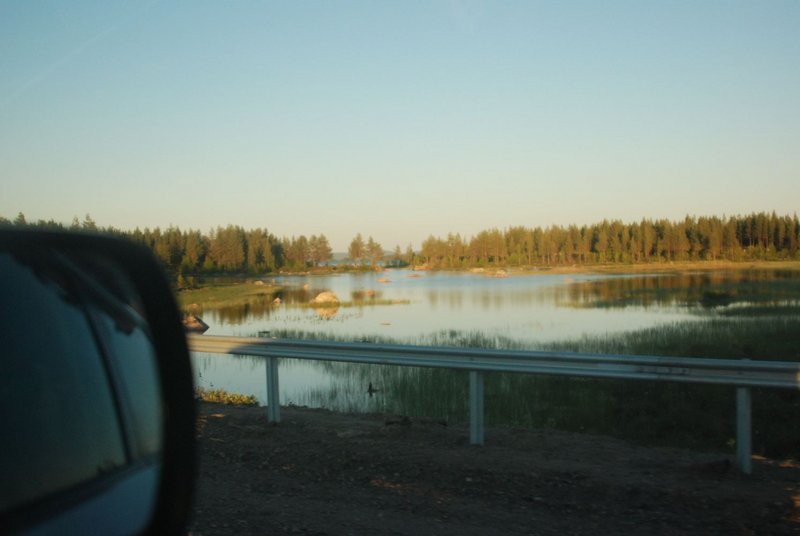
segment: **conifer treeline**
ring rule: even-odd
[[[800,223],[797,216],[780,216],[761,212],[745,216],[723,217],[686,217],[683,221],[649,220],[626,224],[616,219],[586,226],[512,227],[502,231],[495,229],[482,231],[468,241],[457,234],[450,234],[445,238],[430,237],[422,243],[421,257],[433,267],[449,268],[480,265],[559,265],[694,260],[753,260],[798,259],[798,245],[800,241]]]
[[[463,268],[475,266],[521,266],[656,262],[690,260],[755,260],[800,259],[800,223],[797,216],[782,216],[762,212],[744,216],[724,217],[687,217],[680,221],[646,219],[636,223],[626,223],[616,220],[581,226],[517,227],[484,230],[469,239],[450,233],[446,238],[430,237],[423,242],[421,251],[416,252],[409,246],[404,254],[397,246],[392,260],[397,264],[426,264],[432,268]],[[0,225],[102,231],[123,236],[150,247],[167,268],[176,274],[221,273],[261,273],[282,270],[301,270],[327,263],[332,257],[332,251],[325,234],[280,239],[262,228],[247,230],[237,226],[218,227],[207,234],[194,230],[184,231],[177,227],[124,231],[112,228],[99,228],[89,216],[82,221],[75,218],[69,227],[51,220],[29,223],[21,213],[12,221],[0,217]]]
[[[68,227],[52,220],[28,222],[21,212],[13,221],[0,217],[0,226],[25,226],[51,229],[93,231],[99,231],[121,236],[148,246],[168,270],[176,274],[223,273],[250,273],[254,274],[277,271],[281,269],[298,270],[327,263],[332,257],[332,250],[325,234],[280,239],[266,230],[259,228],[247,230],[239,226],[218,227],[205,234],[198,230],[183,231],[178,227],[136,229],[132,231],[123,231],[110,227],[100,228],[88,214],[81,222],[76,217]]]

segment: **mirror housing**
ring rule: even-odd
[[[0,463],[6,481],[0,493],[0,531],[46,534],[84,533],[123,534],[137,533],[168,534],[185,532],[195,474],[195,417],[193,375],[179,311],[161,267],[148,248],[119,238],[98,235],[31,230],[0,230],[0,409],[12,448],[0,449]]]

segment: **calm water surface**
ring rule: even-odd
[[[798,272],[739,271],[630,275],[544,274],[493,278],[483,274],[392,270],[379,273],[278,277],[264,280],[284,287],[280,293],[224,309],[204,311],[203,318],[210,326],[209,335],[253,336],[279,330],[301,330],[358,340],[385,336],[411,343],[420,337],[447,330],[479,333],[522,341],[533,347],[546,342],[630,331],[680,321],[701,321],[754,308],[793,307],[800,305],[800,280]],[[466,377],[454,372],[284,360],[280,364],[281,404],[298,404],[344,411],[406,411],[462,418],[466,411]],[[258,358],[198,354],[193,357],[199,385],[254,394],[265,404],[265,364]],[[322,291],[333,291],[345,305],[336,308],[314,309],[305,305]],[[519,415],[519,422],[547,422],[548,416]],[[383,390],[371,397],[365,392],[370,382]],[[425,399],[424,405],[409,409],[415,399]],[[564,389],[558,387],[548,395],[550,400]],[[578,397],[581,391],[572,384],[570,390]],[[274,297],[281,297],[282,305],[272,305]],[[599,396],[593,387],[589,398]]]
[[[207,334],[253,336],[260,332],[287,329],[321,332],[332,335],[365,337],[376,336],[411,339],[420,335],[443,330],[479,331],[532,342],[552,341],[589,334],[606,333],[647,327],[661,322],[692,318],[685,303],[633,304],[620,308],[586,307],[602,297],[603,284],[627,279],[642,282],[659,280],[662,276],[536,275],[495,278],[473,273],[419,272],[399,270],[378,273],[348,274],[319,277],[280,277],[268,280],[284,287],[276,296],[282,299],[283,305],[273,306],[271,297],[238,306],[204,313],[204,319],[211,327]],[[302,306],[322,291],[332,291],[344,302],[352,303],[338,308],[316,309]]]

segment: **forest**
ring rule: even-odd
[[[332,263],[333,253],[325,234],[279,238],[264,228],[246,229],[235,225],[219,226],[207,233],[175,227],[126,230],[98,226],[88,214],[82,221],[76,217],[67,225],[50,220],[27,221],[21,212],[12,220],[0,217],[0,227],[28,227],[110,233],[149,246],[181,288],[193,276],[204,274],[254,274],[305,271],[321,267],[341,269],[374,269],[380,266],[415,266],[433,269],[460,269],[476,267],[509,267],[648,263],[678,261],[722,260],[800,260],[800,223],[796,214],[792,216],[761,212],[740,216],[688,216],[678,221],[644,219],[638,222],[623,223],[619,220],[606,220],[590,225],[493,228],[484,230],[468,238],[452,232],[445,237],[428,236],[417,251],[409,244],[404,251],[398,244],[390,254],[371,236],[365,241],[360,232],[350,243],[346,262]]]

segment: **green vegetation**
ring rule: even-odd
[[[779,216],[775,214],[758,213],[746,216],[722,217],[686,217],[683,221],[649,220],[627,224],[617,220],[600,222],[589,226],[512,227],[502,231],[495,229],[482,231],[468,241],[457,234],[450,234],[444,239],[431,236],[423,242],[419,260],[435,268],[460,268],[470,266],[558,266],[689,261],[798,259],[800,244],[800,222],[796,216]]]
[[[645,444],[733,451],[735,444],[735,390],[731,387],[643,381],[631,381],[493,373],[486,377],[486,401],[487,423],[580,431],[614,436]],[[470,347],[570,351],[593,353],[754,359],[800,361],[800,315],[782,317],[755,315],[751,317],[720,318],[681,322],[630,332],[534,345],[500,336],[455,330],[440,331],[419,338],[399,340],[382,337],[335,337],[335,340]],[[321,366],[341,381],[336,396],[342,399],[347,389],[359,393],[370,381],[381,389],[382,411],[441,418],[461,423],[468,418],[466,373],[436,369],[371,366],[322,362]],[[800,418],[800,392],[769,389],[753,389],[754,452],[767,456],[800,458],[800,428],[794,425]],[[286,330],[271,333],[280,338],[333,339],[329,334]],[[314,393],[308,402],[337,407],[325,392]]]
[[[229,285],[209,286],[196,289],[184,290],[178,292],[177,296],[180,308],[185,310],[194,304],[198,304],[204,309],[215,309],[237,305],[255,298],[271,297],[276,291],[276,287],[269,285],[259,285],[251,283],[242,283]]]
[[[258,406],[258,401],[256,395],[247,395],[235,393],[230,393],[222,389],[213,389],[209,390],[198,388],[195,391],[196,398],[205,402],[211,402],[229,405],[250,406]]]
[[[599,336],[590,336],[553,342],[534,344],[498,335],[492,335],[477,331],[444,330],[409,339],[398,339],[382,336],[337,336],[322,332],[312,332],[297,330],[276,330],[271,333],[275,338],[320,340],[357,341],[361,342],[411,344],[473,348],[580,352],[587,353],[632,355],[661,355],[665,356],[792,361],[800,361],[800,315],[776,318],[768,315],[751,318],[718,318],[705,320],[677,322],[635,331]]]
[[[698,261],[800,260],[800,221],[798,217],[761,212],[743,216],[723,217],[687,217],[680,221],[650,220],[628,223],[615,220],[580,226],[518,227],[485,230],[468,239],[451,232],[446,238],[428,237],[417,254],[410,246],[404,255],[398,246],[387,263],[396,266],[414,264],[436,269],[461,269],[475,267],[541,267],[547,269],[557,267],[622,265]],[[280,239],[262,228],[247,230],[237,226],[218,227],[206,235],[196,230],[184,231],[177,227],[122,231],[112,228],[101,228],[87,215],[82,222],[75,218],[69,227],[51,220],[28,223],[21,212],[13,221],[0,217],[0,226],[27,226],[107,232],[127,237],[150,247],[175,279],[177,288],[193,287],[190,277],[198,274],[245,273],[258,274],[280,271],[305,271],[328,263],[333,256],[325,234]],[[363,269],[365,259],[373,269],[384,257],[384,249],[370,236],[366,242],[359,233],[350,244],[349,255],[355,269]]]

